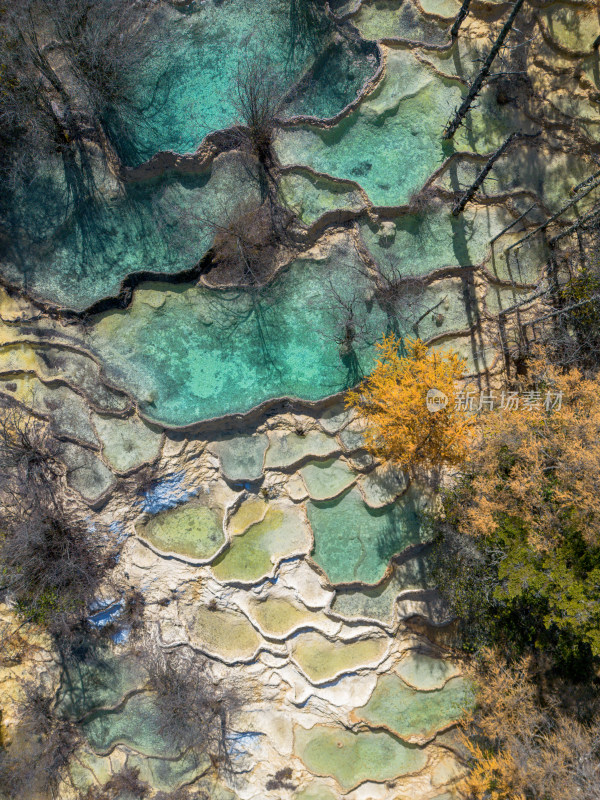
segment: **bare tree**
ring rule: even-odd
[[[180,751],[196,758],[208,756],[217,771],[227,770],[231,767],[228,737],[232,731],[232,722],[244,703],[244,698],[240,691],[230,686],[220,687],[214,680],[206,662],[187,652],[166,652],[149,643],[142,655],[142,660],[149,676],[149,687],[155,695],[155,704],[158,711],[158,730],[163,739],[171,743]]]
[[[166,792],[160,791],[153,796],[153,800],[212,800],[215,796],[210,787],[204,788],[199,788],[196,786],[182,786],[171,792]]]
[[[534,346],[542,346],[548,358],[567,370],[574,366],[587,371],[596,372],[600,364],[600,275],[598,262],[581,265],[579,248],[575,246],[562,252],[562,271],[570,271],[570,278],[549,288],[536,316],[519,326],[515,358],[524,358]]]
[[[37,622],[48,623],[55,614],[65,613],[70,616],[82,611],[96,592],[110,560],[101,551],[85,523],[69,517],[55,507],[49,508],[36,504],[25,510],[20,522],[10,513],[1,515],[3,533],[0,543],[0,560],[6,573],[2,589],[9,592],[24,616]]]
[[[10,184],[32,174],[45,156],[60,155],[73,167],[77,158],[79,170],[83,168],[82,142],[93,141],[108,149],[109,138],[117,139],[109,123],[117,107],[121,115],[132,109],[132,91],[136,74],[160,44],[149,0],[104,0],[21,0],[5,4],[2,10],[3,34],[0,38],[0,62],[3,66],[0,100],[0,135],[3,146],[0,171]]]
[[[24,698],[19,707],[19,722],[9,747],[0,749],[0,785],[3,797],[18,800],[30,798],[56,797],[56,791],[66,776],[70,759],[82,740],[80,734],[72,722],[58,714],[54,698],[42,689],[38,683],[29,681],[20,685]]]
[[[459,30],[462,23],[468,14],[471,2],[471,0],[463,0],[461,6],[452,26],[450,33],[452,40],[456,39],[458,35]]]
[[[507,252],[523,244],[541,231],[546,230],[550,224],[557,220],[568,210],[579,203],[583,199],[594,190],[600,186],[600,179],[597,172],[579,185],[581,189],[574,198],[570,200],[541,224],[529,231],[525,236],[513,243],[507,248]],[[575,231],[583,224],[590,221],[595,222],[595,218],[598,214],[598,208],[594,208],[589,214],[579,219],[565,231],[552,238],[555,240],[565,235],[569,235]]]
[[[390,328],[398,333],[410,330],[418,337],[418,323],[433,309],[429,309],[421,313],[423,299],[426,287],[426,280],[422,277],[403,273],[402,267],[390,259],[383,269],[379,268],[374,278],[375,288],[375,298],[388,317]]]
[[[267,199],[261,203],[250,200],[237,205],[220,224],[209,220],[204,221],[208,227],[214,229],[214,238],[210,254],[212,269],[221,281],[238,286],[261,287],[270,280],[277,262],[279,253],[286,243],[286,230],[293,216],[284,209],[277,207]]]
[[[290,58],[293,58],[297,50],[304,50],[307,46],[317,51],[322,44],[324,39],[333,31],[334,26],[327,13],[325,0],[290,0]]]
[[[83,800],[119,800],[124,797],[133,798],[136,800],[143,800],[151,791],[151,787],[146,783],[139,779],[139,768],[125,766],[119,771],[112,775],[101,787],[93,786],[88,789]]]
[[[0,403],[0,487],[4,497],[4,508],[6,513],[13,505],[21,506],[28,501],[22,494],[26,486],[28,497],[44,495],[44,501],[51,503],[54,499],[54,495],[50,488],[59,477],[62,471],[59,459],[60,450],[59,443],[51,433],[48,423],[33,416],[14,403]]]
[[[539,132],[535,134],[526,134],[519,132],[513,132],[494,152],[487,161],[483,168],[473,183],[455,204],[452,211],[453,216],[458,216],[472,199],[497,161],[502,157],[514,141],[525,138],[534,138],[539,135]]]
[[[4,407],[0,412],[0,561],[3,573],[0,591],[12,598],[25,620],[45,624],[61,638],[61,645],[66,644],[65,631],[77,628],[85,616],[88,603],[94,596],[113,561],[113,553],[99,533],[92,531],[84,519],[67,510],[62,500],[63,487],[60,480],[65,471],[60,462],[60,443],[54,439],[47,425],[16,407]]]
[[[488,55],[481,69],[475,78],[464,100],[453,118],[447,125],[443,133],[443,139],[451,139],[459,128],[477,96],[481,90],[488,75],[495,59],[502,47],[506,38],[511,30],[516,17],[525,0],[515,0],[511,13],[503,26]]]
[[[271,170],[274,163],[273,140],[283,99],[282,87],[285,83],[264,54],[252,51],[239,64],[236,77],[234,102],[239,121],[238,134],[242,142],[247,144],[267,176],[271,177]]]

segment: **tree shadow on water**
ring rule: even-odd
[[[415,497],[408,496],[381,509],[375,510],[369,509],[369,513],[373,516],[386,517],[384,526],[376,538],[375,545],[379,558],[383,561],[389,561],[395,555],[401,552],[411,545],[420,543],[422,535],[423,521],[423,514]]]
[[[68,715],[78,719],[82,717],[95,707],[106,704],[102,699],[103,695],[108,695],[118,682],[118,665],[115,658],[111,657],[107,646],[100,644],[91,637],[88,641],[83,642],[79,652],[70,653],[68,658],[62,658],[62,674],[61,687],[58,695],[60,704]]]

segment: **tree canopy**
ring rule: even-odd
[[[600,655],[600,447],[600,377],[586,377],[576,368],[564,374],[538,358],[530,366],[528,393],[533,402],[512,410],[499,409],[481,417],[478,424],[478,440],[463,468],[463,479],[445,501],[446,518],[462,535],[479,540],[483,552],[495,551],[496,573],[493,599],[500,604],[527,607],[548,632],[559,631],[588,645],[595,656]]]
[[[458,408],[459,380],[465,373],[465,360],[454,352],[440,353],[430,349],[422,341],[409,339],[403,343],[392,334],[378,344],[379,356],[375,368],[357,389],[347,394],[347,405],[358,410],[367,422],[366,437],[367,448],[380,459],[393,462],[410,471],[459,465],[465,458],[473,419]],[[431,410],[428,406],[428,392],[432,392],[447,403]],[[406,354],[399,352],[402,345]]]

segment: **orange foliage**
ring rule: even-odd
[[[568,522],[581,531],[588,544],[600,544],[600,377],[586,378],[576,369],[564,375],[540,359],[531,363],[530,377],[540,390],[541,400],[535,407],[527,408],[521,401],[518,410],[496,410],[481,417],[479,422],[480,446],[474,448],[467,469],[474,477],[468,506],[458,504],[459,524],[463,532],[484,537],[494,530],[500,517],[517,515],[527,529],[529,544],[536,550],[545,551],[556,542],[561,528]],[[562,407],[546,408],[545,392],[552,390],[552,398],[562,391]]]
[[[407,356],[398,354],[401,341],[391,335],[378,344],[379,358],[373,371],[356,390],[350,391],[347,396],[347,405],[358,410],[367,422],[366,440],[368,449],[379,458],[397,463],[402,468],[413,470],[418,467],[435,469],[460,464],[466,456],[472,420],[468,415],[455,409],[457,390],[456,382],[462,377],[465,369],[465,361],[458,354],[451,352],[443,354],[432,351],[420,340],[405,340]],[[427,391],[434,388],[446,395],[448,402],[446,407],[432,413],[426,406]]]
[[[464,722],[463,740],[470,755],[469,773],[458,785],[459,795],[469,800],[522,800],[536,798],[547,800],[565,800],[577,797],[589,799],[600,797],[599,783],[598,740],[599,727],[597,721],[585,724],[560,709],[560,697],[548,694],[540,702],[540,690],[535,681],[534,662],[526,657],[508,667],[499,653],[487,650],[474,676],[478,687],[478,706],[473,715]]]

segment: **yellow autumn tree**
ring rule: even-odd
[[[528,610],[527,630],[520,631],[525,639],[550,648],[558,657],[575,659],[575,654],[589,649],[590,655],[600,659],[600,375],[587,375],[574,368],[565,374],[539,355],[527,362],[527,375],[514,394],[519,403],[512,408],[497,408],[479,418],[477,435],[467,461],[461,466],[462,478],[443,500],[445,521],[466,537],[475,537],[480,552],[494,561],[493,596],[494,614],[504,613],[518,617],[522,609]],[[480,602],[488,602],[486,593]]]
[[[487,650],[482,653],[477,668],[470,671],[477,688],[477,705],[475,711],[462,721],[464,745],[469,754],[468,772],[456,787],[460,796],[466,800],[524,800],[528,798],[543,798],[547,800],[561,800],[597,797],[598,777],[597,739],[599,722],[596,714],[590,722],[582,722],[561,703],[562,695],[544,689],[536,678],[537,663],[530,657],[524,657],[511,664],[506,663],[499,651]]]
[[[479,418],[479,437],[464,469],[473,476],[468,495],[460,498],[457,509],[459,525],[463,532],[477,536],[487,536],[497,528],[500,519],[517,514],[527,535],[528,544],[540,553],[555,547],[567,522],[581,531],[588,545],[600,545],[600,376],[586,377],[576,368],[564,374],[540,356],[529,362],[528,377],[520,388],[518,406],[509,410],[499,408]]]
[[[458,389],[457,381],[464,375],[466,361],[454,352],[438,353],[430,349],[420,340],[404,340],[406,355],[399,352],[402,342],[392,334],[378,344],[379,357],[373,371],[358,388],[347,393],[347,406],[355,408],[367,422],[365,438],[368,450],[383,460],[393,462],[410,471],[420,468],[429,469],[458,465],[465,459],[473,420],[469,415],[456,408]],[[437,399],[445,397],[447,403],[428,408],[427,398],[432,389]]]

